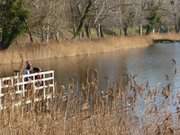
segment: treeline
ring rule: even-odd
[[[138,35],[148,34],[152,32],[159,32],[163,33],[168,32],[180,32],[180,0],[0,0],[0,21],[1,45],[7,46],[11,43],[11,39],[13,39],[20,33],[24,31],[28,34],[31,42],[37,39],[48,42],[50,40],[57,40],[65,38],[84,38],[103,37],[106,35],[123,35],[140,34]],[[11,38],[5,39],[10,36]]]

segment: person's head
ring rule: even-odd
[[[28,61],[25,62],[27,66],[29,64],[31,63]]]
[[[30,70],[31,69],[31,65],[29,61],[26,61],[26,69]]]

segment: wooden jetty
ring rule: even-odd
[[[18,74],[14,76],[8,77],[0,78],[0,110],[4,109],[5,108],[10,105],[11,106],[13,107],[18,106],[22,104],[30,104],[33,102],[37,102],[43,100],[52,98],[55,91],[54,78],[54,71],[44,71],[46,72],[41,72],[24,75]]]

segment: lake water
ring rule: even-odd
[[[139,83],[143,83],[147,81],[153,86],[157,84],[166,80],[166,76],[168,75],[171,81],[178,82],[178,73],[180,68],[180,43],[167,43],[165,44],[157,44],[148,48],[142,49],[134,49],[124,52],[116,52],[87,56],[71,57],[56,59],[52,59],[32,62],[32,66],[40,67],[44,70],[55,70],[55,74],[57,83],[61,83],[62,84],[66,83],[69,79],[73,78],[81,83],[85,78],[87,69],[96,69],[99,74],[100,85],[104,88],[111,85],[116,81],[122,78],[122,76],[126,74],[130,74],[137,75],[136,79]],[[7,76],[12,75],[14,70],[18,70],[24,66],[20,64],[16,64],[14,65],[0,65],[0,76]],[[177,75],[174,77],[174,70],[175,66],[177,69]],[[175,59],[177,64],[175,65],[173,64],[172,59]]]

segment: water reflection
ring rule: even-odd
[[[159,83],[165,82],[167,74],[171,81],[177,84],[177,78],[174,78],[173,69],[174,68],[171,62],[172,58],[176,59],[177,63],[177,72],[180,66],[180,43],[175,43],[173,44],[158,44],[148,48],[144,49],[133,49],[126,52],[125,53],[119,52],[103,54],[87,56],[74,57],[57,59],[53,59],[31,62],[35,66],[40,67],[44,70],[55,70],[56,76],[56,81],[62,84],[66,83],[70,78],[74,78],[76,80],[80,83],[84,82],[86,79],[87,69],[97,69],[98,73],[99,73],[99,77],[101,88],[105,88],[112,85],[116,81],[121,79],[125,74],[137,74],[137,81],[140,83],[146,82],[148,80],[151,86],[155,85]],[[12,65],[0,65],[0,76],[8,76],[13,74],[13,70],[17,70],[22,69],[23,65],[21,64],[16,64]]]

